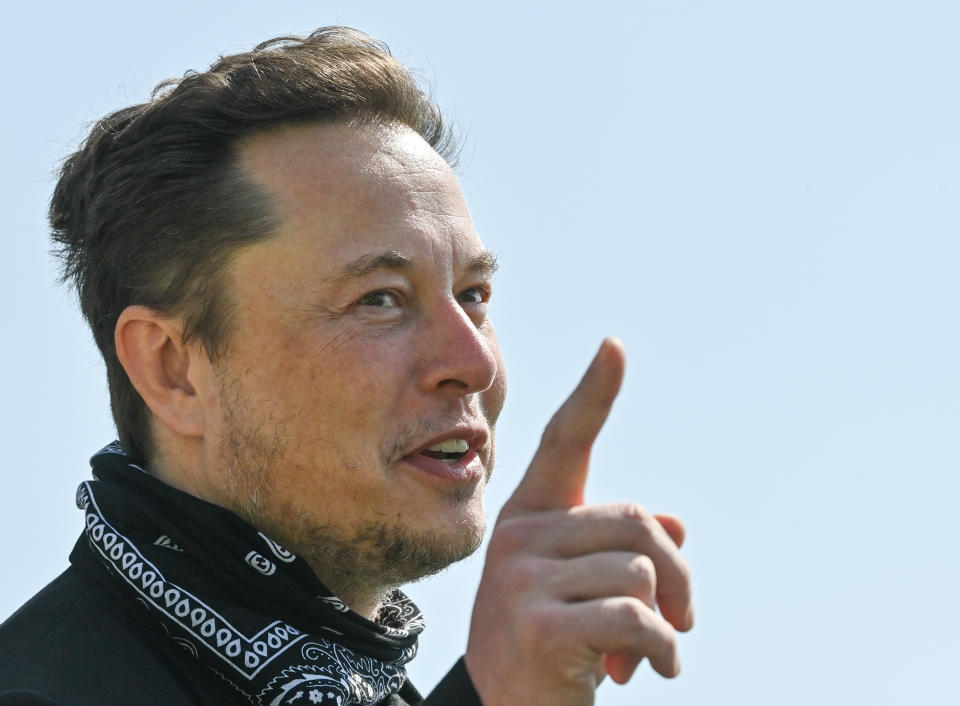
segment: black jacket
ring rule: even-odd
[[[247,698],[236,691],[163,634],[145,609],[139,615],[120,605],[95,579],[72,566],[0,625],[0,706],[119,706],[199,704],[248,704]],[[395,695],[382,703],[386,706],[481,706],[461,659],[425,701],[409,682]]]

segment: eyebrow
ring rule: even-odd
[[[468,271],[478,274],[485,277],[491,277],[497,271],[499,266],[497,256],[491,250],[484,250],[481,254],[473,258],[467,267]]]
[[[409,269],[413,264],[412,260],[399,251],[394,250],[386,252],[364,255],[346,264],[334,275],[326,281],[337,284],[353,279],[362,277],[381,269],[399,271]],[[491,277],[498,269],[497,256],[491,251],[485,249],[482,253],[471,259],[467,266],[467,271],[486,277]]]
[[[332,283],[340,283],[352,279],[362,277],[380,269],[397,270],[409,269],[412,264],[411,260],[400,252],[396,250],[377,254],[368,254],[360,257],[344,265],[337,274],[327,280]]]

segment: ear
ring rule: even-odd
[[[198,344],[185,344],[182,339],[182,326],[178,320],[167,317],[145,306],[134,305],[126,308],[120,315],[115,330],[115,345],[117,356],[133,385],[157,420],[179,435],[189,437],[203,436],[206,430],[207,411],[204,404],[204,387],[212,378],[212,365]]]

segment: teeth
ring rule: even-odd
[[[433,452],[450,453],[466,453],[469,449],[469,445],[467,441],[457,438],[445,440],[428,448],[428,450]]]

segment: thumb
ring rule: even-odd
[[[625,353],[622,343],[618,339],[607,338],[603,342],[589,367],[577,387],[554,415],[545,430],[539,447],[527,471],[504,508],[504,513],[568,508],[583,504],[592,446],[608,415],[621,386],[625,367]]]

